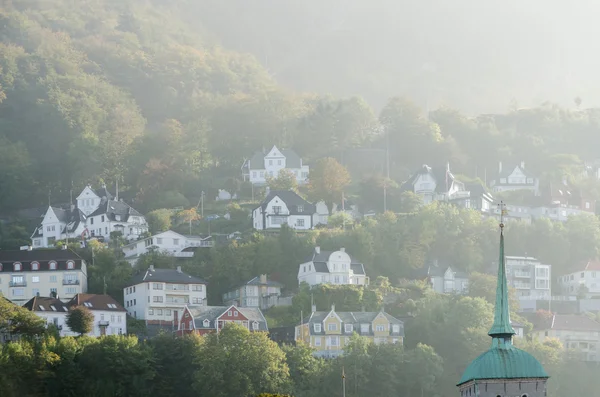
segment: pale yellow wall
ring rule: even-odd
[[[325,334],[338,335],[342,333],[341,329],[342,325],[338,318],[334,315],[330,315],[323,323]],[[335,324],[336,326],[336,330],[334,331],[329,331],[329,324]]]
[[[381,315],[378,315],[373,321],[372,323],[373,331],[375,337],[379,337],[388,336],[390,332],[390,325],[388,320],[385,316]],[[384,331],[377,331],[377,327],[379,324],[379,326],[383,325],[384,327]]]

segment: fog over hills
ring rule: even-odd
[[[294,1],[260,0],[250,2],[238,0],[223,2],[204,0],[194,4],[194,15],[216,40],[229,48],[252,53],[265,65],[279,82],[297,89],[332,93],[338,95],[362,95],[378,109],[392,95],[403,95],[413,98],[423,107],[451,106],[469,114],[506,111],[510,103],[521,107],[538,106],[545,100],[572,107],[574,97],[582,97],[583,107],[599,106],[600,102],[598,70],[599,58],[592,50],[592,41],[600,29],[595,22],[600,3],[587,0],[572,3],[536,0],[527,1],[425,0],[421,1],[363,0],[322,0]]]

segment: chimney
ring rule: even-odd
[[[335,304],[332,304],[331,306],[331,310],[335,312]]]
[[[525,167],[525,162],[523,161],[521,161],[521,163],[520,167],[523,171]]]
[[[341,247],[340,250],[342,252],[346,252],[344,247]]]
[[[182,271],[181,266],[177,266],[177,269],[176,269],[178,273],[182,273]]]
[[[314,250],[316,254],[320,254],[320,246],[316,246]]]
[[[261,274],[260,277],[260,283],[263,284],[267,284],[267,275],[265,274]]]
[[[155,269],[154,270],[154,265],[150,265],[149,267],[149,271],[154,271]]]
[[[317,311],[316,308],[316,306],[317,305],[313,304],[312,303],[311,308],[312,313],[313,313]]]
[[[499,161],[499,173],[503,172],[502,171],[502,163],[503,162]]]

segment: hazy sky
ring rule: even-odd
[[[570,2],[555,0],[410,0],[291,0],[284,2],[276,0],[233,1],[227,6],[215,6],[215,1],[205,0],[211,10],[201,16],[203,22],[226,46],[254,53],[283,84],[299,89],[334,93],[340,95],[362,95],[379,108],[391,95],[407,95],[423,105],[429,99],[433,107],[443,104],[459,108],[468,113],[505,111],[513,98],[521,107],[534,106],[547,100],[574,107],[573,99],[580,95],[583,107],[600,106],[600,79],[597,72],[600,62],[592,41],[600,31],[597,20],[600,10],[600,2],[589,0]]]

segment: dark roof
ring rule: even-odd
[[[469,191],[470,191],[470,197],[472,198],[477,197],[486,196],[491,199],[493,199],[493,198],[487,187],[480,183],[469,183],[465,185],[465,189]]]
[[[260,277],[261,276],[256,276],[256,277],[246,283],[246,285],[262,285],[278,287],[283,287],[283,284],[280,283],[272,280],[267,279],[265,283],[261,282]]]
[[[231,308],[235,309],[241,314],[248,319],[249,323],[258,322],[260,331],[268,331],[267,322],[259,308],[238,307],[233,305],[231,306],[190,306],[188,308],[194,319],[194,324],[197,329],[215,329],[215,322],[217,319]],[[205,320],[209,321],[205,324]]]
[[[82,269],[83,259],[74,252],[70,250],[54,249],[39,249],[28,251],[4,251],[0,250],[0,272],[13,272],[13,264],[16,262],[22,263],[22,272],[31,271],[51,271],[49,264],[52,260],[57,263],[57,270],[67,270],[67,261],[74,261],[74,269]],[[39,263],[39,270],[32,270],[31,265],[34,261]]]
[[[105,214],[109,220],[114,221],[118,221],[127,222],[130,215],[131,216],[142,216],[138,211],[134,209],[123,201],[107,200],[106,202],[101,204],[93,213],[88,216],[91,217]],[[117,214],[121,219],[119,220],[116,219]]]
[[[448,166],[443,166],[431,167],[427,165],[424,165],[416,172],[406,181],[401,185],[400,190],[401,192],[414,190],[414,184],[421,175],[429,174],[433,177],[436,182],[436,192],[442,193],[447,191],[450,187],[455,180],[454,175],[448,170]],[[448,189],[446,187],[446,176],[448,180]]]
[[[533,175],[532,175],[518,164],[508,165],[504,165],[503,163],[502,167],[502,171],[498,174],[499,178],[506,178],[512,174],[516,168],[519,168],[522,173],[527,177],[533,177]]]
[[[600,323],[596,322],[585,315],[563,314],[555,314],[552,319],[552,323],[550,326],[551,329],[559,330],[574,331],[580,331],[585,332],[589,331],[596,332],[600,332]]]
[[[326,263],[331,255],[332,254],[338,251],[328,251],[320,250],[319,248],[319,253],[317,253],[314,249],[313,251],[304,261],[303,263],[310,262],[321,262]],[[354,258],[349,253],[344,251],[349,256],[351,260],[351,264],[359,264],[361,263]]]
[[[300,156],[297,155],[293,150],[289,149],[282,149],[281,152],[286,158],[286,168],[301,168],[302,162]]]
[[[34,297],[24,304],[23,307],[31,311],[50,312],[69,312],[67,305],[58,299],[50,297]]]
[[[99,197],[101,198],[105,197],[109,200],[113,199],[113,195],[107,190],[106,186],[102,186],[100,189],[96,190],[95,190],[90,187],[95,194]]]
[[[269,203],[273,200],[277,198],[281,199],[285,203],[288,208],[290,215],[311,215],[315,213],[316,209],[315,205],[307,201],[300,196],[296,193],[292,191],[273,190],[268,193],[267,197],[263,201],[260,206],[262,209],[264,211]],[[298,206],[303,206],[302,211],[298,211]]]
[[[453,270],[450,266],[443,266],[427,265],[423,267],[414,271],[412,275],[413,279],[424,279],[430,277],[443,277],[448,269],[450,269],[453,271],[456,278],[468,278],[468,274],[464,272],[458,271]]]
[[[126,312],[126,309],[118,303],[115,299],[108,295],[90,294],[77,294],[66,304],[70,308],[82,305],[86,307],[90,310],[100,310],[111,311]]]
[[[60,233],[66,233],[68,228],[68,232],[72,232],[76,230],[80,223],[85,222],[86,218],[85,214],[82,211],[75,207],[72,209],[67,209],[56,207],[48,207],[52,209],[58,220],[62,223],[66,223],[65,228]],[[40,224],[35,230],[31,238],[39,237],[43,237],[43,226]]]
[[[139,272],[135,274],[127,285],[130,286],[146,282],[161,282],[179,284],[207,284],[206,281],[200,278],[186,274],[175,269],[148,269],[148,270]]]

